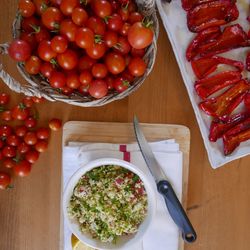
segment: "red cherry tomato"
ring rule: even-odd
[[[10,178],[9,174],[2,172],[0,172],[0,189],[1,189],[3,190],[8,188],[11,182],[11,176]]]
[[[121,53],[123,55],[125,55],[129,53],[131,49],[131,47],[126,37],[122,37],[122,36],[118,38],[118,42],[117,43],[115,47],[114,45],[114,51]]]
[[[57,30],[59,27],[61,20],[62,22],[63,16],[61,12],[58,8],[54,7],[48,7],[42,14],[42,22],[46,28],[48,28],[50,30]]]
[[[80,85],[81,84],[79,80],[79,77],[77,73],[70,73],[72,74],[68,74],[66,80],[66,84],[69,88],[73,89],[77,89]]]
[[[18,62],[25,61],[30,57],[31,53],[31,48],[28,42],[18,39],[14,40],[14,42],[13,40],[8,49],[8,52],[11,58]]]
[[[62,72],[57,71],[53,71],[49,79],[49,81],[50,85],[54,88],[61,88],[65,86],[66,82],[66,78],[64,73]]]
[[[143,20],[143,16],[138,12],[133,12],[129,15],[128,22],[131,24],[133,24],[137,22],[141,22]]]
[[[24,137],[28,130],[27,127],[24,126],[24,125],[20,125],[16,127],[15,130],[15,134],[19,137]]]
[[[78,58],[77,54],[74,50],[68,49],[63,53],[59,54],[58,53],[57,59],[58,63],[62,68],[66,70],[70,70],[75,68],[78,62]]]
[[[110,3],[112,7],[113,12],[116,12],[117,11],[119,7],[119,3],[115,0],[111,0]]]
[[[80,1],[78,0],[62,0],[60,6],[60,8],[62,12],[65,16],[70,16],[73,12],[74,9],[78,6]]]
[[[30,163],[33,164],[38,160],[39,156],[39,152],[35,150],[31,150],[25,153],[25,160]]]
[[[128,32],[128,40],[131,46],[136,49],[143,49],[150,45],[152,43],[154,34],[151,28],[146,27],[140,22],[135,22],[131,27]]]
[[[50,63],[49,62],[45,62],[41,65],[40,70],[40,72],[44,77],[49,78],[50,78],[51,74],[54,70],[54,66]]]
[[[78,27],[73,21],[69,19],[66,19],[62,21],[60,25],[60,34],[66,36],[67,38],[70,42],[74,42],[75,40],[76,30],[77,32]]]
[[[133,76],[137,77],[141,76],[145,73],[146,69],[146,64],[143,60],[143,59],[139,57],[135,57],[133,58],[132,58],[128,66],[129,71]]]
[[[51,46],[51,42],[46,40],[44,40],[40,42],[38,48],[38,54],[41,59],[48,62],[52,60],[51,59],[55,58],[57,54],[52,50]]]
[[[33,117],[27,117],[29,118],[25,119],[24,124],[27,128],[34,128],[37,124],[37,120]]]
[[[92,30],[88,28],[82,27],[84,28],[78,28],[77,33],[76,31],[75,41],[77,45],[81,48],[90,48],[94,43],[94,34]]]
[[[35,12],[35,6],[33,2],[29,0],[19,0],[18,7],[18,8],[20,12],[23,17],[28,17],[32,16]]]
[[[59,53],[64,53],[66,50],[68,46],[68,42],[67,39],[62,36],[55,36],[51,41],[51,47],[54,52]]]
[[[24,120],[28,117],[30,112],[29,113],[29,109],[22,103],[20,103],[12,109],[12,117],[17,120]]]
[[[21,142],[20,138],[16,135],[12,135],[8,136],[6,141],[9,146],[17,147]]]
[[[28,176],[30,174],[31,170],[31,165],[28,161],[24,160],[23,160],[19,162],[14,166],[14,168],[13,169],[16,176],[23,177]]]
[[[65,86],[59,89],[61,90],[63,94],[68,96],[72,94],[74,90],[74,89],[71,88],[67,86]]]
[[[103,39],[106,45],[106,46],[110,48],[116,45],[118,41],[118,36],[116,32],[112,31],[106,31],[106,32]]]
[[[50,0],[33,0],[34,3],[36,7],[36,11],[38,15],[41,15],[47,8],[49,6]]]
[[[14,146],[5,146],[4,148],[3,146],[2,152],[3,156],[8,158],[12,158],[16,156],[16,150]]]
[[[27,132],[24,137],[24,142],[28,145],[35,145],[37,142],[37,138],[35,132]]]
[[[79,79],[80,83],[84,85],[87,85],[91,83],[92,79],[92,73],[91,75],[90,71],[86,70],[83,70],[80,74]]]
[[[37,152],[42,153],[46,151],[48,147],[48,142],[44,140],[41,140],[37,142],[35,146],[36,151],[39,151]]]
[[[38,128],[36,132],[36,134],[37,138],[41,140],[45,140],[49,138],[50,134],[50,132],[48,128],[45,128],[41,127],[43,128]]]
[[[34,75],[38,74],[40,72],[40,68],[42,63],[40,59],[36,56],[31,56],[25,63],[25,69],[29,74]]]
[[[43,97],[39,97],[33,96],[32,99],[34,103],[40,103],[44,102],[45,99]]]
[[[114,78],[110,76],[109,76],[106,78],[105,79],[106,85],[107,83],[108,90],[110,90],[114,89],[113,82],[114,84]]]
[[[127,7],[129,12],[131,13],[137,11],[137,4],[136,6],[135,2],[131,1],[129,1],[128,6],[129,7]]]
[[[119,32],[122,36],[127,36],[128,34],[128,30],[130,29],[131,25],[131,24],[125,22]]]
[[[51,36],[49,32],[46,28],[39,26],[37,27],[33,26],[33,28],[35,32],[35,38],[38,43],[39,43],[44,40],[50,40]]]
[[[133,82],[135,77],[132,75],[131,74],[127,68],[126,70],[121,73],[121,77],[126,80],[130,82],[131,85],[132,83]]]
[[[145,54],[145,49],[138,49],[132,48],[131,51],[131,55],[134,57],[143,57]]]
[[[72,13],[72,20],[76,25],[81,26],[85,24],[88,19],[88,13],[82,8],[78,7],[74,9]]]
[[[109,1],[105,0],[92,0],[91,5],[91,6],[93,10],[96,15],[102,18],[104,18],[111,15],[112,13],[112,7]]]
[[[12,134],[12,130],[11,126],[7,125],[0,125],[0,137],[7,137]]]
[[[50,129],[54,131],[58,131],[61,127],[62,125],[62,121],[59,119],[53,118],[55,119],[51,119],[49,122],[49,125]]]
[[[89,87],[89,94],[93,97],[97,99],[99,99],[107,95],[108,91],[108,88],[106,82],[102,80],[96,80],[92,81]]]
[[[94,59],[89,57],[89,56],[86,55],[84,56],[79,59],[78,68],[78,70],[81,71],[89,69],[95,64],[96,60]]]
[[[121,77],[117,78],[114,81],[113,85],[114,87],[117,91],[118,92],[120,93],[123,92],[130,87],[129,81],[128,81],[125,79]]]
[[[107,66],[106,68],[105,64],[99,63],[97,63],[93,65],[92,70],[92,75],[96,78],[101,79],[106,77],[108,73]]]
[[[95,43],[90,47],[86,49],[86,52],[88,56],[94,59],[99,59],[104,56],[104,55],[106,51],[106,47],[104,43],[102,42],[100,43]]]
[[[32,27],[35,26],[39,26],[40,24],[39,20],[33,16],[30,17],[26,18],[24,18],[22,19],[21,24],[21,29],[26,32],[30,32],[29,33],[34,31]]]
[[[16,164],[16,163],[13,159],[9,158],[5,158],[3,161],[3,166],[10,169],[14,167]]]
[[[31,147],[24,142],[22,142],[18,145],[17,149],[18,153],[23,154],[24,154],[31,150]]]
[[[123,21],[127,21],[129,17],[129,12],[127,8],[120,7],[122,8],[118,9],[117,13],[120,15]]]
[[[105,58],[105,63],[110,73],[114,74],[115,75],[120,73],[124,70],[126,66],[125,61],[123,56],[117,53],[112,52],[108,54],[107,54]]]
[[[33,33],[25,32],[26,31],[22,32],[21,33],[19,38],[21,38],[19,39],[25,41],[30,45],[31,51],[34,51],[36,49],[37,45],[37,43],[35,35]]]
[[[99,35],[103,35],[105,34],[106,26],[104,22],[101,18],[92,16],[92,17],[89,18],[86,23],[86,27],[90,28],[95,34]]]
[[[3,111],[1,114],[1,119],[5,121],[9,121],[13,120],[12,116],[12,112],[9,110],[5,110],[7,111]]]
[[[81,94],[85,96],[89,94],[88,89],[89,91],[89,84],[87,85],[80,85],[80,88],[79,86],[78,90]]]
[[[22,102],[25,106],[29,108],[33,106],[34,102],[33,103],[32,97],[28,96],[25,96],[22,100]]]
[[[0,103],[1,105],[5,105],[9,103],[10,97],[10,95],[5,93],[0,93]]]
[[[110,30],[118,32],[120,29],[121,31],[121,29],[123,25],[123,21],[120,15],[119,15],[115,13],[116,14],[111,15],[113,16],[108,17],[107,22],[107,26]]]

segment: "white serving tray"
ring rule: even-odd
[[[190,32],[187,27],[186,20],[186,13],[181,6],[181,0],[172,0],[171,4],[163,0],[156,0],[157,6],[170,41],[178,64],[192,105],[196,116],[208,155],[209,160],[213,168],[217,168],[231,161],[250,154],[250,140],[242,143],[230,156],[224,156],[223,151],[223,145],[221,139],[216,142],[210,142],[208,138],[210,125],[211,121],[211,117],[207,116],[204,112],[199,109],[198,105],[201,100],[196,93],[193,86],[196,79],[190,64],[186,59],[185,55],[187,47],[196,34]],[[237,23],[241,24],[246,32],[250,29],[250,26],[246,19],[249,8],[249,0],[238,0],[237,4],[240,14],[239,18],[235,22],[231,22],[230,24]],[[245,61],[246,53],[250,48],[239,48],[223,54],[223,56],[236,60]],[[249,72],[243,72],[243,77],[247,77],[250,78]],[[220,71],[223,69],[221,66]]]

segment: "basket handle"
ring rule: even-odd
[[[9,88],[14,91],[18,93],[22,93],[26,95],[26,96],[30,96],[43,97],[51,101],[55,101],[54,99],[41,92],[41,91],[33,86],[30,86],[21,84],[10,75],[3,69],[3,65],[0,61],[0,77]],[[7,43],[3,43],[5,44],[0,44],[0,55],[3,55],[8,54],[8,50],[9,44]]]
[[[155,0],[145,0],[147,1],[143,0],[143,1],[141,0],[137,0],[136,2],[141,5],[143,14],[146,16],[148,16],[152,15],[152,13],[156,11],[155,8]]]

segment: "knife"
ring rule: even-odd
[[[170,183],[167,179],[165,175],[157,161],[140,127],[137,117],[135,115],[133,125],[134,123],[134,129],[138,144],[144,159],[151,173],[155,180],[157,187],[158,192],[163,196],[170,215],[175,223],[179,228],[182,233],[182,237],[186,242],[191,243],[195,241],[197,237],[196,233],[182,206],[175,193]]]

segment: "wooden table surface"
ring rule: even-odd
[[[127,98],[99,108],[82,108],[60,103],[52,103],[48,102],[39,105],[40,125],[45,125],[51,117],[61,118],[65,122],[71,120],[116,122],[131,122],[134,114],[138,116],[141,122],[156,123],[182,124],[188,126],[191,131],[191,147],[188,196],[188,214],[198,233],[198,241],[192,245],[186,245],[185,250],[248,250],[250,245],[249,229],[250,215],[250,183],[249,179],[250,171],[249,163],[250,157],[246,157],[228,164],[217,170],[213,170],[210,166],[198,126],[172,50],[166,34],[161,24],[158,45],[158,56],[152,73],[140,88]],[[31,175],[25,178],[14,179],[14,189],[0,192],[0,250],[57,250],[59,245],[60,192],[61,160],[61,131],[52,134],[48,151],[41,155],[40,159],[33,167]],[[1,0],[0,31],[0,44],[11,40],[11,33],[10,28],[17,6],[17,0]],[[20,80],[22,80],[15,69],[15,63],[5,56],[0,58],[6,68],[13,75]],[[22,99],[22,95],[12,92],[1,82],[1,90],[11,94],[13,104]]]

